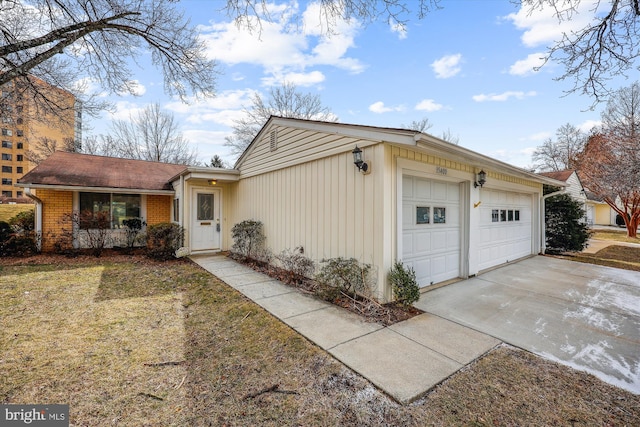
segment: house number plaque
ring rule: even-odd
[[[436,173],[444,175],[447,175],[448,171],[446,168],[441,167],[437,166],[436,169]]]

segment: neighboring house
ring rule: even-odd
[[[587,217],[591,222],[588,224],[599,225],[607,225],[616,226],[616,217],[618,216],[617,212],[610,207],[604,200],[586,189],[587,200],[586,203]],[[619,203],[619,198],[616,198],[616,202]]]
[[[275,253],[303,246],[305,255],[318,262],[333,257],[351,257],[373,266],[377,296],[383,301],[393,297],[386,275],[396,258],[414,268],[421,286],[472,276],[486,269],[539,253],[542,246],[541,233],[543,226],[540,210],[543,184],[563,187],[563,182],[535,174],[417,131],[271,117],[232,169],[187,167],[57,152],[19,182],[28,195],[35,190],[39,208],[39,229],[44,235],[53,230],[60,214],[84,207],[82,200],[110,199],[113,210],[121,194],[140,195],[140,215],[149,223],[170,220],[183,225],[187,232],[186,243],[192,254],[226,250],[232,246],[231,227],[243,219],[262,220],[269,248]],[[353,150],[357,147],[361,150],[368,168],[365,173],[355,166]],[[81,174],[73,165],[84,165]],[[101,181],[106,176],[114,180]]]
[[[616,212],[605,202],[583,186],[579,176],[579,172],[574,170],[566,170],[554,172],[543,172],[541,175],[560,181],[564,182],[566,186],[565,191],[569,194],[576,200],[583,204],[586,218],[587,224],[592,225],[615,225]]]
[[[541,172],[540,175],[560,181],[566,184],[563,191],[571,196],[575,200],[581,204],[585,213],[585,217],[587,224],[592,225],[593,223],[593,217],[590,212],[587,202],[587,197],[585,189],[582,184],[578,174],[576,170],[565,170],[561,171]]]

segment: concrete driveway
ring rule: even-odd
[[[476,277],[424,293],[416,306],[428,312],[469,327],[552,360],[589,372],[610,383],[640,395],[640,272],[636,272],[573,262],[548,257],[536,256],[480,275]]]

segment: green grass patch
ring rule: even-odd
[[[34,205],[30,204],[0,204],[0,221],[8,222],[12,218],[19,213],[23,211],[32,210],[34,209]]]

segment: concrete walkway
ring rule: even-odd
[[[458,370],[500,344],[499,340],[456,323],[431,314],[426,313],[388,327],[373,323],[364,322],[360,316],[310,296],[221,255],[193,256],[195,262],[243,294],[356,372],[366,378],[397,401],[407,403],[419,397]]]

